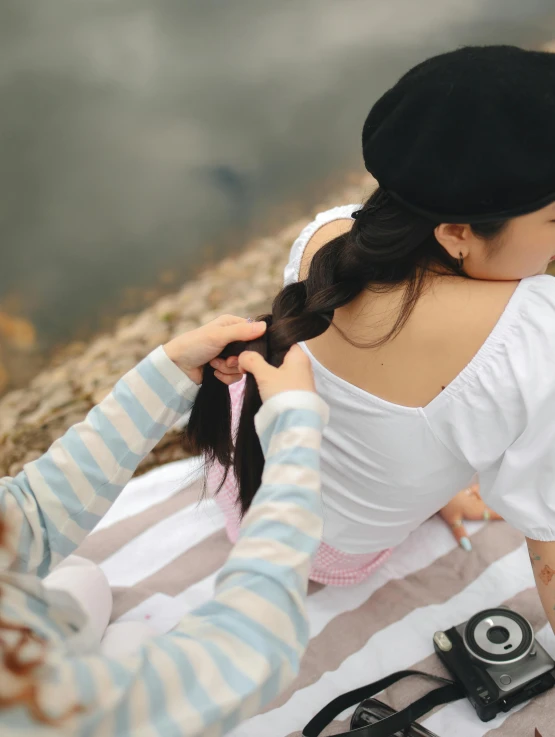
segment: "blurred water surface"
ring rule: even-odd
[[[96,329],[109,314],[115,316],[185,279],[208,258],[230,248],[293,205],[306,207],[347,170],[360,168],[359,138],[362,122],[372,102],[411,65],[431,54],[463,44],[507,42],[533,46],[555,36],[553,0],[318,0],[156,0],[3,0],[0,9],[0,225],[1,233],[0,314],[22,316],[35,326],[41,351]]]

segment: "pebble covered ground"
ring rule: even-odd
[[[289,224],[275,235],[258,239],[246,245],[243,251],[228,257],[206,270],[195,280],[185,284],[180,291],[164,297],[138,315],[121,319],[112,333],[98,336],[85,346],[78,344],[66,348],[63,363],[45,369],[32,380],[28,387],[12,391],[0,399],[0,476],[17,474],[25,463],[37,458],[72,425],[81,420],[94,405],[103,399],[120,377],[153,349],[179,333],[190,330],[224,313],[252,316],[267,312],[273,298],[282,286],[283,270],[292,243],[311,217]],[[158,465],[184,457],[188,454],[181,446],[179,431],[172,429],[141,464],[139,473]],[[315,209],[312,214],[336,205],[358,202],[373,188],[371,177],[363,177]]]

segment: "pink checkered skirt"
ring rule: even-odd
[[[367,554],[351,554],[340,551],[322,542],[314,558],[309,578],[318,583],[335,586],[346,586],[359,583],[364,580],[386,560],[391,553],[391,549]],[[241,520],[238,501],[238,491],[235,476],[230,472],[215,499],[225,518],[227,535],[233,544],[238,539]],[[230,392],[232,406],[233,428],[237,427],[244,391],[244,381],[231,385]],[[218,463],[208,469],[207,480],[207,494],[212,497],[223,479],[224,470]]]

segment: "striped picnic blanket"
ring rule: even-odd
[[[311,631],[311,640],[295,685],[262,713],[237,727],[233,737],[299,737],[304,724],[333,697],[400,669],[413,668],[447,676],[433,652],[432,637],[435,631],[460,623],[481,609],[506,603],[527,617],[535,629],[539,640],[555,657],[555,638],[548,626],[536,593],[523,537],[504,523],[471,524],[473,552],[469,554],[458,548],[444,522],[432,517],[408,539],[368,581],[350,588],[332,588],[311,583],[308,602]],[[230,551],[222,517],[213,500],[199,501],[202,489],[199,460],[191,459],[164,466],[131,481],[108,515],[76,552],[101,564],[114,590],[114,619],[162,619],[165,606],[175,619],[211,597],[215,576]],[[536,728],[543,737],[555,736],[555,690],[487,724],[482,723],[466,700],[440,708],[421,722],[442,737],[534,737]],[[389,689],[379,697],[397,709],[428,691],[429,684],[413,678]],[[350,714],[345,712],[324,734],[333,735],[348,728]]]

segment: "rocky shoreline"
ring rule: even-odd
[[[0,476],[17,474],[25,463],[37,458],[72,425],[81,420],[92,407],[103,399],[120,377],[153,349],[179,333],[192,329],[225,312],[250,317],[267,311],[273,298],[282,285],[283,271],[291,244],[315,213],[335,205],[361,201],[373,186],[372,178],[361,177],[319,206],[307,218],[292,223],[275,235],[258,239],[248,244],[240,253],[227,257],[213,267],[207,269],[195,280],[185,284],[181,290],[163,298],[136,316],[122,318],[112,333],[96,337],[85,348],[80,344],[67,347],[63,363],[46,368],[32,380],[27,388],[14,390],[0,399]],[[158,465],[185,457],[188,453],[182,448],[178,431],[172,429],[141,464],[138,472],[144,472]]]

